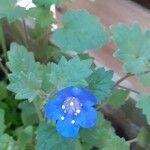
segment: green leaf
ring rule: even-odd
[[[18,19],[22,18],[26,16],[26,12],[25,8],[17,6],[16,7],[16,2],[18,1],[14,0],[1,0],[0,9],[0,17],[6,17],[9,23],[11,23]]]
[[[44,92],[45,90],[45,94],[46,92],[47,94],[53,91],[54,89],[53,90],[54,87],[52,83],[50,82],[49,77],[50,76],[46,75],[52,73],[49,71],[51,71],[49,67],[49,65],[41,65],[40,68],[41,66],[42,78],[42,84],[41,88]]]
[[[93,127],[89,129],[81,129],[80,135],[81,137],[82,142],[84,142],[93,147],[97,147],[103,150],[121,150],[119,149],[125,150],[129,150],[129,145],[127,144],[126,143],[124,139],[117,136],[114,132],[113,128],[111,127],[109,122],[105,120],[102,114],[100,113],[98,113],[98,117],[97,124]],[[114,142],[114,146],[113,144]]]
[[[115,42],[118,49],[114,54],[114,56],[122,61],[123,61],[124,65],[123,66],[125,71],[128,72],[133,73],[137,75],[146,71],[149,63],[150,55],[150,38],[148,35],[147,37],[147,32],[142,32],[140,26],[136,23],[134,23],[131,27],[127,27],[127,26],[121,23],[114,25],[111,28],[114,42]]]
[[[16,142],[14,141],[12,137],[7,134],[2,134],[4,135],[0,135],[0,150],[10,150],[8,149],[13,150],[18,150],[18,146]]]
[[[8,84],[8,89],[16,94],[15,98],[18,99],[28,99],[29,101],[33,101],[37,96],[38,90],[40,90],[42,81],[41,76],[40,68],[39,67],[39,63],[35,62],[35,60],[33,54],[33,53],[27,51],[27,49],[23,46],[21,46],[16,43],[12,43],[11,46],[10,50],[8,53],[8,57],[9,61],[7,64],[8,67],[12,73],[8,75],[10,82],[9,86]]]
[[[142,83],[146,86],[150,86],[150,73],[147,73],[139,75],[139,79],[141,83]]]
[[[33,0],[33,3],[37,5],[37,6],[41,6],[50,7],[50,5],[54,4],[58,5],[63,1],[61,0]]]
[[[118,108],[125,103],[128,97],[129,93],[129,91],[121,89],[116,89],[112,91],[111,95],[108,99],[107,101],[109,105],[110,104],[113,108]]]
[[[150,96],[147,95],[143,93],[141,93],[140,95],[139,93],[138,100],[136,106],[138,108],[142,109],[143,114],[145,115],[147,120],[148,124],[150,124]]]
[[[0,100],[2,100],[6,98],[7,98],[7,87],[6,89],[7,86],[5,82],[1,81],[0,84]]]
[[[147,143],[149,143],[150,139],[148,131],[144,126],[143,128],[141,128],[139,133],[137,137],[138,143],[138,144],[144,148],[146,147]]]
[[[89,89],[96,95],[98,100],[100,100],[105,97],[110,95],[111,89],[113,85],[112,76],[113,78],[113,72],[111,71],[105,71],[105,69],[104,68],[100,68],[100,69],[95,70],[88,79],[88,81],[87,79],[89,85],[88,86]]]
[[[116,136],[117,137],[112,136],[111,135],[110,140],[108,140],[106,145],[103,149],[102,147],[102,150],[130,150],[128,143],[127,145],[124,139]]]
[[[33,141],[33,127],[32,126],[28,126],[25,128],[18,128],[16,132],[17,134],[19,146],[19,150],[26,150],[30,143],[31,145]]]
[[[76,139],[63,138],[63,137],[58,134],[54,127],[50,126],[50,124],[42,123],[41,123],[38,128],[37,133],[37,135],[36,140],[37,138],[36,150],[54,150],[52,149],[57,150],[78,150],[79,146],[78,140]]]
[[[91,59],[81,60],[77,56],[67,61],[65,57],[62,57],[58,64],[53,64],[55,63],[49,64],[48,65],[48,69],[50,73],[48,73],[49,81],[55,85],[56,87],[61,88],[63,87],[72,85],[73,86],[87,86],[87,83],[86,78],[92,73],[92,69],[91,71],[90,67],[92,63],[92,61]]]
[[[4,131],[6,127],[4,123],[4,118],[5,120],[4,115],[4,110],[2,109],[0,109],[0,135],[3,134]]]
[[[29,17],[30,16],[34,18],[35,18],[36,23],[38,23],[41,27],[42,28],[46,27],[50,27],[51,25],[54,21],[52,14],[53,13],[48,10],[43,8],[44,7],[38,7],[40,8],[36,7],[34,8],[32,8],[28,10]]]
[[[97,17],[94,16],[89,14],[86,10],[69,10],[63,15],[62,20],[63,24],[63,28],[60,28],[55,31],[52,37],[52,41],[59,47],[63,50],[67,50],[65,51],[72,50],[78,52],[82,52],[89,49],[94,49],[102,47],[102,45],[107,43],[108,41],[108,35],[105,30],[104,28],[99,21]]]
[[[24,101],[19,104],[19,108],[22,110],[21,115],[22,121],[25,126],[30,125],[32,125],[38,123],[38,118],[35,108],[33,104],[28,102],[29,101]]]

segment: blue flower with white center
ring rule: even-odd
[[[53,99],[49,99],[47,103],[44,108],[44,112],[46,117],[50,120],[55,120],[57,121],[56,126],[57,131],[62,135],[65,137],[73,137],[77,135],[79,131],[80,126],[85,128],[89,128],[95,125],[97,116],[96,110],[92,107],[95,103],[96,105],[96,99],[94,95],[88,90],[84,88],[79,88],[71,86],[61,90],[56,93]]]

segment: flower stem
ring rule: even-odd
[[[7,60],[7,48],[6,44],[5,37],[2,24],[2,21],[0,21],[0,31],[1,37],[1,41],[0,41],[2,46],[4,59],[5,59],[5,63]]]
[[[129,91],[133,92],[137,94],[141,93],[140,92],[129,88],[124,86],[118,85],[117,86],[123,89],[125,89]]]
[[[40,110],[39,106],[36,101],[33,101],[33,104],[36,110],[39,120],[39,122],[42,122],[44,119],[41,111]]]
[[[8,74],[7,70],[4,65],[3,65],[1,61],[3,60],[0,58],[0,67],[1,69],[4,73],[6,77],[7,78],[8,78]]]
[[[134,74],[128,73],[123,77],[121,78],[115,83],[114,87],[117,86],[126,79],[131,76],[134,76]]]
[[[27,27],[24,19],[22,19],[24,31],[25,37],[25,44],[28,49],[28,41],[29,43],[28,34]]]
[[[139,140],[136,138],[129,140],[125,143],[131,144],[137,142]]]

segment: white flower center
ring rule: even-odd
[[[64,113],[68,113],[76,116],[81,112],[82,105],[78,98],[72,97],[68,97],[64,102],[62,106],[62,108],[64,111]]]

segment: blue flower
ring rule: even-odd
[[[58,91],[55,95],[54,98],[48,100],[48,101],[44,108],[44,112],[46,117],[50,120],[55,120],[57,121],[56,126],[57,131],[62,135],[65,137],[73,137],[77,135],[79,131],[80,126],[85,128],[89,128],[95,125],[97,116],[96,110],[92,107],[95,103],[96,105],[96,99],[94,95],[88,90],[84,88],[79,88],[71,86]]]

